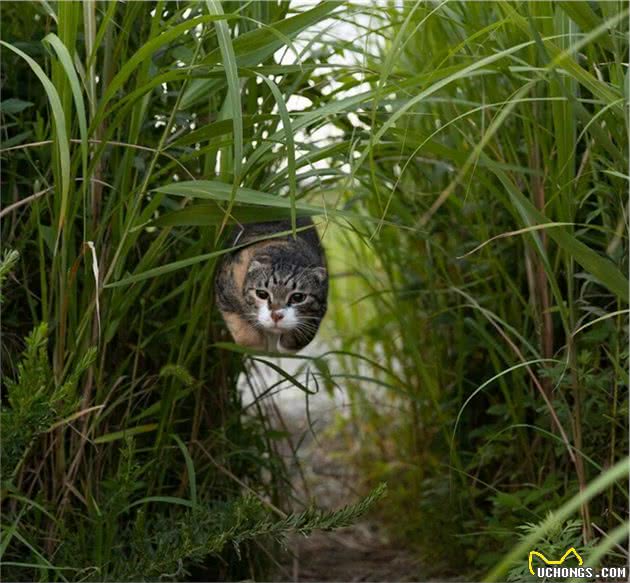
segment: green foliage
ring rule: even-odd
[[[264,416],[243,416],[236,383],[250,355],[224,343],[225,332],[212,306],[212,277],[228,224],[308,214],[323,216],[334,271],[331,311],[343,338],[336,354],[346,371],[333,375],[322,357],[312,361],[326,385],[339,381],[355,396],[345,436],[368,486],[387,480],[392,486],[381,517],[399,540],[419,547],[440,569],[469,569],[473,576],[498,564],[493,577],[514,566],[511,548],[522,524],[545,526],[549,509],[579,511],[586,547],[596,527],[620,536],[629,501],[621,473],[588,497],[581,496],[628,450],[627,179],[627,8],[620,2],[470,2],[361,4],[326,2],[304,8],[288,2],[0,3],[4,71],[0,124],[2,132],[2,241],[13,250],[0,265],[3,301],[3,461],[12,471],[4,476],[2,561],[17,581],[156,577],[255,578],[266,572],[257,539],[279,540],[287,531],[339,526],[356,515],[299,514],[272,521],[269,506],[241,496],[243,488],[277,508],[287,497],[286,472]],[[327,30],[332,22],[355,23],[358,35],[331,39]],[[377,406],[371,397],[375,385],[383,398]],[[601,542],[591,556],[611,551]]]
[[[77,383],[81,376],[94,362],[96,355],[96,349],[88,349],[82,359],[60,384],[55,383],[47,352],[47,341],[48,329],[46,323],[41,323],[26,339],[26,347],[18,368],[16,381],[6,380],[6,398],[9,406],[3,407],[0,418],[1,442],[1,459],[3,475],[3,481],[9,481],[14,475],[36,437],[52,428],[53,423],[58,422],[75,410],[78,404],[77,391]]]
[[[6,280],[8,276],[11,272],[14,266],[17,262],[19,258],[19,253],[14,250],[5,250],[5,251],[0,262],[0,304],[2,301],[2,290],[4,286]]]
[[[9,3],[0,4],[4,95],[0,110],[2,173],[2,241],[11,251],[0,266],[3,299],[2,524],[3,575],[14,580],[96,580],[166,576],[180,581],[194,567],[198,579],[260,578],[268,566],[258,547],[288,531],[335,527],[354,515],[352,509],[330,517],[313,513],[271,523],[268,510],[288,501],[286,470],[263,414],[243,414],[237,383],[245,357],[220,347],[226,333],[213,306],[213,273],[228,227],[247,216],[254,220],[313,210],[298,198],[335,179],[345,156],[340,150],[329,170],[312,173],[312,165],[321,155],[309,137],[337,107],[333,95],[322,93],[318,30],[310,43],[295,45],[296,37],[328,17],[340,4],[329,2],[308,8],[283,2]],[[177,183],[203,179],[228,194],[208,200],[202,210],[190,196],[171,193]],[[291,96],[304,96],[311,110],[307,117],[288,111]],[[242,498],[243,489],[272,504],[260,506]],[[133,532],[147,539],[129,555]],[[261,192],[270,199],[241,199],[241,192]],[[294,51],[299,62],[288,66],[281,57]],[[191,223],[181,219],[186,210],[199,218]],[[330,205],[315,200],[315,213]],[[202,222],[204,210],[212,213],[213,221]],[[297,173],[305,175],[298,195]]]
[[[336,249],[346,254],[342,269],[355,277],[335,285],[337,299],[332,303],[339,329],[345,329],[343,360],[355,402],[346,437],[366,444],[354,458],[368,477],[392,483],[388,507],[381,512],[395,537],[420,548],[440,569],[472,569],[473,576],[495,566],[512,546],[520,525],[539,521],[620,459],[628,449],[628,349],[628,294],[627,177],[624,169],[628,154],[627,87],[627,6],[616,2],[488,2],[408,3],[402,9],[377,7],[368,13],[384,27],[375,32],[365,77],[374,98],[355,121],[336,119],[339,130],[355,135],[357,152],[346,198],[354,211],[413,227],[406,231],[385,226],[337,234]],[[596,534],[593,524],[607,532],[618,527],[628,510],[627,483],[622,480],[579,509],[587,541]],[[349,43],[344,46],[362,63],[363,49]]]
[[[569,548],[575,548],[583,560],[586,560],[589,555],[590,548],[595,541],[591,541],[587,547],[582,546],[582,523],[578,520],[572,520],[564,524],[558,523],[548,532],[547,536],[537,543],[535,549],[551,560],[556,560],[563,556]],[[530,574],[528,565],[520,561],[518,566],[513,567],[507,575],[507,581],[533,581],[538,578]],[[519,527],[525,537],[535,531],[541,525],[532,523],[527,523]],[[577,566],[568,560],[567,566]],[[534,569],[539,564],[533,563]]]
[[[241,547],[248,541],[271,540],[284,546],[288,534],[297,533],[307,536],[315,530],[330,530],[350,525],[366,513],[384,493],[384,487],[380,486],[360,502],[333,512],[324,512],[312,506],[300,513],[292,513],[280,519],[272,519],[263,504],[257,499],[250,496],[241,498],[233,502],[196,507],[182,514],[175,523],[169,518],[162,516],[150,524],[144,512],[139,512],[127,534],[117,545],[117,549],[126,559],[116,564],[116,570],[107,578],[116,581],[128,581],[184,578],[191,573],[186,571],[185,565],[199,565],[210,555],[222,554],[226,546],[232,547],[237,555],[241,557]]]
[[[335,511],[325,512],[312,506],[301,512],[273,519],[266,505],[254,496],[244,496],[228,501],[214,501],[210,504],[191,505],[174,515],[148,511],[132,503],[134,492],[141,489],[142,466],[135,461],[137,453],[133,439],[128,438],[121,452],[121,463],[117,475],[103,486],[108,493],[106,505],[100,508],[101,515],[111,514],[128,516],[127,524],[111,542],[113,555],[116,559],[86,570],[87,580],[129,581],[188,580],[191,572],[199,569],[218,578],[219,571],[207,571],[209,557],[226,555],[226,550],[233,552],[236,559],[241,560],[250,553],[248,542],[284,544],[288,535],[296,533],[307,536],[315,530],[330,530],[348,526],[366,513],[385,493],[383,484],[359,502]],[[77,551],[86,552],[92,546],[101,544],[98,531],[76,532],[67,531],[57,552],[62,563],[76,564]]]

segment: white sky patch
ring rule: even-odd
[[[286,103],[287,108],[289,112],[304,111],[312,107],[313,103],[309,98],[299,95],[291,95]]]

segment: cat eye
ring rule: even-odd
[[[306,298],[306,295],[302,293],[293,293],[290,297],[289,299],[289,303],[299,303],[303,302]]]
[[[255,292],[256,296],[260,299],[265,300],[269,298],[269,293],[266,291],[261,289],[257,289]]]

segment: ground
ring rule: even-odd
[[[393,547],[382,540],[373,524],[366,522],[335,532],[318,532],[307,538],[294,538],[290,546],[293,557],[289,556],[282,564],[275,581],[416,581],[421,580],[422,567],[418,558],[408,551]]]
[[[280,392],[269,405],[269,413],[278,429],[290,433],[291,441],[281,451],[288,461],[297,498],[302,501],[315,500],[320,508],[333,509],[358,501],[365,492],[357,491],[358,477],[355,469],[338,454],[342,448],[330,426],[336,418],[349,405],[347,395],[339,393],[331,396],[322,391],[309,399],[309,415],[307,416],[304,393],[293,387]],[[383,528],[372,518],[367,518],[351,527],[331,532],[317,532],[308,537],[296,536],[290,539],[287,552],[277,564],[273,581],[416,581],[425,580],[423,567],[417,553],[392,544]],[[273,380],[265,375],[260,387],[271,384]],[[291,368],[291,363],[281,362],[281,366]]]

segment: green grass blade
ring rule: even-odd
[[[154,431],[157,427],[157,423],[152,423],[139,426],[133,427],[99,436],[94,439],[92,443],[98,444],[111,443],[111,442],[127,438],[127,437],[149,432]]]
[[[168,213],[160,217],[153,222],[154,226],[162,227],[185,226],[218,226],[224,223],[226,219],[226,212],[217,204],[195,204],[182,209]],[[291,209],[254,206],[236,205],[232,210],[231,217],[228,217],[230,223],[239,224],[285,220],[291,220]],[[322,213],[311,210],[296,209],[296,216],[315,216]]]
[[[603,541],[598,544],[589,555],[583,567],[596,567],[600,565],[599,561],[611,551],[614,547],[618,547],[624,540],[627,540],[630,535],[630,521],[627,520],[606,534]],[[578,583],[585,579],[574,577],[569,580],[569,583]]]
[[[197,491],[196,474],[193,460],[187,447],[178,435],[172,434],[171,436],[176,442],[184,457],[187,469],[191,501],[193,506],[197,506],[198,502],[197,495]]]
[[[84,172],[84,177],[87,177],[88,155],[88,148],[89,150],[86,110],[80,83],[77,73],[72,61],[72,58],[67,48],[54,33],[50,33],[41,41],[51,46],[54,49],[61,64],[68,78],[72,92],[78,119],[81,142],[81,148]]]
[[[291,225],[295,237],[296,221],[296,206],[297,188],[295,146],[293,137],[294,133],[291,120],[283,97],[276,84],[263,74],[259,73],[259,75],[267,85],[272,93],[275,99],[285,131],[288,173],[289,179],[289,196],[291,203]]]
[[[183,506],[191,508],[195,508],[192,502],[188,500],[184,499],[180,497],[170,496],[149,496],[134,502],[121,511],[121,514],[136,506],[155,502]]]
[[[284,379],[290,382],[296,387],[305,393],[312,395],[317,393],[317,391],[310,390],[307,386],[302,383],[293,375],[292,375],[273,362],[259,358],[252,358],[253,362],[258,362],[267,366],[273,370],[277,373]]]
[[[147,42],[140,48],[128,59],[108,85],[99,105],[99,109],[92,124],[91,131],[93,132],[100,123],[105,113],[105,109],[111,100],[123,86],[138,66],[139,66],[152,56],[157,50],[179,38],[187,31],[201,24],[218,20],[223,20],[231,17],[223,15],[202,15],[186,21],[167,30]]]
[[[0,40],[0,44],[18,55],[25,60],[42,84],[46,93],[51,109],[55,126],[55,130],[57,135],[56,144],[58,151],[60,163],[61,181],[61,205],[57,229],[57,240],[65,223],[65,217],[67,209],[71,176],[70,161],[70,152],[68,136],[66,130],[66,118],[59,95],[55,87],[38,63],[25,53],[19,49],[4,41]]]
[[[570,254],[581,266],[621,300],[628,304],[628,281],[614,264],[607,258],[595,252],[564,229],[559,227],[546,230],[547,234],[562,248]],[[525,224],[529,226],[551,223],[544,214],[537,209],[520,191],[503,171],[497,168],[491,168],[506,189],[514,206]]]
[[[630,458],[625,458],[614,465],[601,474],[587,486],[585,490],[574,496],[554,512],[545,518],[542,524],[534,531],[523,538],[486,576],[482,581],[490,583],[498,581],[504,576],[514,562],[520,559],[525,560],[525,556],[541,538],[547,535],[554,525],[561,524],[581,507],[585,503],[619,480],[626,479],[630,470]]]
[[[237,189],[236,194],[232,198],[232,187],[225,183],[218,181],[199,180],[177,182],[153,189],[157,192],[178,196],[218,201],[234,201],[234,205],[257,205],[261,207],[266,207],[290,210],[292,202],[283,197],[273,195],[252,189],[242,187]],[[381,219],[345,210],[326,208],[303,202],[298,200],[293,203],[297,212],[312,215],[323,215],[329,217],[371,222],[377,222]],[[384,224],[394,224],[384,220]],[[401,225],[395,225],[399,228],[406,228]]]
[[[292,39],[300,32],[309,26],[319,21],[340,4],[334,2],[322,2],[313,8],[307,11],[264,27],[240,35],[232,42],[238,66],[243,67],[250,67],[260,64],[268,59],[287,42],[281,37]],[[189,108],[205,98],[212,86],[212,81],[208,80],[194,82],[185,93],[182,100],[182,108]],[[202,62],[207,65],[213,65],[219,61],[222,52],[218,47],[208,55]]]
[[[228,87],[227,101],[231,112],[233,131],[234,156],[233,161],[233,185],[226,215],[230,215],[237,189],[241,181],[241,173],[243,161],[243,125],[239,77],[235,53],[230,34],[230,30],[227,23],[223,21],[216,21],[215,27]],[[222,15],[223,11],[220,2],[216,0],[207,0],[206,4],[211,15]],[[226,223],[224,223],[218,233],[220,233]]]

